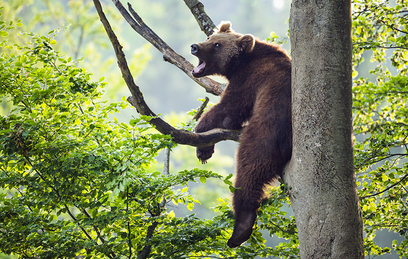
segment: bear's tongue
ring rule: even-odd
[[[195,69],[194,67],[193,73],[197,74],[198,73],[199,73],[205,68],[206,64],[204,61],[200,60],[199,59],[199,64]]]

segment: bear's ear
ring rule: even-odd
[[[255,43],[255,39],[253,35],[247,34],[248,35],[244,35],[239,38],[238,41],[239,50],[242,52],[250,52],[253,50]]]
[[[223,21],[223,23],[222,21],[218,27],[219,29],[219,30],[215,32],[220,33],[229,33],[233,32],[232,28],[231,27],[231,23],[228,21]]]

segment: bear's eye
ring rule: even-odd
[[[221,44],[219,43],[215,43],[214,46],[215,47],[217,48],[221,46]]]

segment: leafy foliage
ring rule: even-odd
[[[53,31],[47,36],[24,34],[26,45],[9,44],[7,40],[1,41],[1,50],[8,49],[13,51],[2,51],[0,58],[0,93],[13,107],[8,115],[0,117],[0,187],[3,191],[0,195],[0,252],[28,257],[50,258],[84,256],[88,258],[189,258],[211,256],[222,258],[253,258],[259,255],[287,254],[289,259],[291,252],[285,252],[288,246],[273,248],[266,247],[259,229],[268,229],[266,216],[248,245],[235,250],[226,247],[226,241],[231,233],[233,218],[228,199],[221,202],[216,208],[218,216],[210,220],[201,220],[193,214],[182,217],[176,217],[170,205],[185,204],[190,211],[198,201],[188,193],[187,185],[197,179],[204,184],[209,178],[220,179],[233,191],[231,176],[224,177],[208,171],[196,169],[186,170],[173,174],[149,170],[159,151],[174,145],[169,137],[157,134],[148,123],[149,117],[139,116],[126,123],[118,121],[114,115],[129,106],[125,102],[111,103],[101,100],[104,79],[92,83],[90,74],[76,66],[77,61],[61,56],[53,47],[57,44]],[[279,213],[279,219],[293,226],[293,219],[285,219],[285,213]],[[0,27],[4,31],[12,29],[13,24]],[[275,189],[271,192],[278,198],[279,189]],[[275,209],[267,207],[263,211]],[[283,237],[290,238],[282,232]]]
[[[372,69],[373,80],[361,78],[354,81],[354,130],[357,135],[355,145],[355,163],[358,180],[361,204],[366,235],[365,242],[367,255],[374,256],[395,251],[402,258],[408,257],[408,222],[407,218],[408,208],[407,198],[408,194],[408,107],[407,103],[408,87],[407,67],[408,63],[408,24],[407,20],[408,10],[405,1],[397,1],[392,4],[388,1],[354,1],[353,27],[354,61],[355,67],[363,63],[369,49],[371,53],[371,62],[375,62],[377,66]],[[404,239],[399,243],[395,239],[392,244],[392,249],[388,247],[381,248],[373,241],[377,231],[387,229],[399,234]]]
[[[146,132],[150,129],[144,117],[132,119],[129,124],[119,122],[116,118],[110,119],[108,115],[127,107],[125,103],[105,103],[100,100],[101,92],[96,89],[105,83],[89,83],[90,74],[74,66],[71,60],[60,57],[51,45],[57,43],[50,37],[31,35],[32,47],[14,47],[21,51],[21,55],[5,54],[1,55],[1,71],[0,93],[8,97],[15,107],[9,116],[1,116],[1,187],[10,191],[1,195],[2,202],[0,210],[1,224],[1,250],[6,253],[17,252],[25,256],[57,257],[84,254],[98,256],[103,254],[109,257],[123,253],[123,247],[127,245],[131,254],[132,242],[143,245],[142,236],[154,221],[150,218],[159,217],[161,224],[172,222],[173,218],[164,209],[163,195],[168,200],[179,200],[185,203],[196,202],[190,195],[170,187],[186,183],[196,175],[202,177],[218,177],[208,172],[193,170],[176,175],[164,176],[159,173],[146,174],[146,170],[160,149],[173,145],[168,137]],[[10,47],[3,42],[2,47]]]

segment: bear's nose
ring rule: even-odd
[[[199,46],[196,44],[192,44],[191,47],[191,54],[196,54],[199,50]]]

